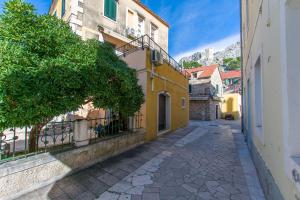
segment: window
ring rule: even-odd
[[[134,24],[135,20],[134,12],[128,9],[127,14],[127,28],[132,28],[133,29],[134,28]]]
[[[150,34],[151,38],[155,41],[157,41],[158,37],[157,39],[158,35],[157,37],[158,33],[158,27],[152,23],[151,22],[151,27],[150,32],[151,30]]]
[[[181,100],[181,106],[182,108],[186,108],[186,100],[187,99],[183,98]]]
[[[192,92],[192,86],[193,85],[189,84],[189,91],[190,95]]]
[[[262,126],[262,74],[261,61],[261,57],[259,57],[256,62],[255,67],[255,121],[256,127],[261,128]]]
[[[229,85],[230,83],[230,79],[226,79],[225,81],[225,85]]]
[[[198,75],[198,73],[196,72],[194,73],[192,73],[193,78],[196,79],[197,79]]]
[[[145,19],[141,16],[138,16],[138,27],[137,32],[138,36],[141,36],[145,34],[144,31],[144,23]]]
[[[62,6],[61,19],[65,14],[65,4],[66,4],[65,0],[62,0]]]
[[[219,94],[219,85],[216,85],[216,92],[214,93]]]
[[[117,4],[116,0],[104,0],[104,15],[109,18],[115,21],[116,21],[117,8]]]

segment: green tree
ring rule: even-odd
[[[236,57],[238,58],[225,58],[223,61],[224,66],[225,64],[226,70],[236,70],[240,69],[241,63],[240,57]]]
[[[185,69],[189,69],[197,67],[201,67],[202,65],[199,63],[195,61],[183,61],[183,66]]]
[[[34,151],[34,142],[36,133],[54,117],[72,111],[76,111],[81,105],[92,101],[95,107],[102,108],[111,108],[118,112],[132,115],[139,110],[144,100],[142,88],[137,84],[136,71],[128,68],[127,64],[119,59],[110,45],[100,43],[96,40],[84,41],[72,31],[66,23],[55,17],[47,15],[37,15],[33,6],[21,0],[11,0],[5,3],[4,11],[0,18],[0,130],[12,127],[34,126],[31,132],[31,151]]]

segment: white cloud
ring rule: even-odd
[[[189,50],[185,52],[180,53],[174,57],[176,61],[177,60],[178,61],[183,57],[189,56],[193,54],[194,53],[199,52],[207,48],[213,48],[215,52],[223,50],[228,46],[235,43],[236,42],[240,41],[240,34],[235,34],[237,35],[234,35],[227,37],[215,42],[203,45],[200,46],[194,49],[190,50]]]

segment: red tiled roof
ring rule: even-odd
[[[216,63],[215,65],[205,66],[189,69],[185,70],[191,75],[193,73],[202,71],[202,72],[198,78],[200,79],[203,78],[207,78],[211,77],[211,76],[218,67],[218,66]]]
[[[221,72],[221,76],[222,80],[234,78],[240,78],[241,76],[241,71],[239,70],[234,70],[226,72]]]

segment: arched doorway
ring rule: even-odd
[[[165,92],[162,92],[158,94],[158,134],[160,134],[164,132],[164,131],[168,131],[170,128],[170,121],[171,117],[170,112],[171,114],[170,101],[170,96],[169,94]]]

